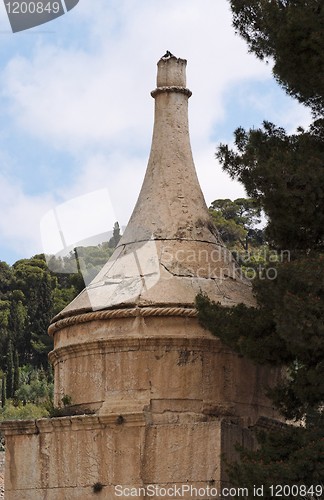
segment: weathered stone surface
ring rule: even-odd
[[[0,452],[0,498],[1,500],[4,499],[4,472],[5,456],[4,452]]]
[[[89,408],[100,408],[103,402],[121,400],[125,402],[140,401],[142,406],[151,404],[152,399],[171,399],[187,401],[201,400],[200,412],[206,407],[212,408],[215,414],[237,414],[253,420],[262,412],[265,416],[274,417],[274,411],[264,395],[264,387],[275,382],[277,378],[276,372],[252,364],[223,346],[220,341],[201,328],[196,318],[151,318],[120,319],[86,324],[59,331],[56,335],[59,345],[51,356],[55,373],[55,401],[58,405],[64,393],[71,396],[73,404]],[[184,402],[182,410],[187,411]]]
[[[191,94],[186,88],[185,73],[186,61],[173,57],[167,60],[161,59],[158,64],[157,90],[152,93],[155,98],[155,119],[151,152],[143,185],[135,208],[121,240],[113,255],[94,280],[56,319],[89,311],[134,304],[138,306],[184,304],[194,306],[196,293],[203,292],[227,306],[240,302],[254,305],[250,284],[241,277],[230,252],[225,248],[211,219],[198,181],[191,150],[188,125],[188,98]]]
[[[253,443],[249,430],[243,428],[239,419],[213,418],[203,422],[197,420],[197,415],[186,422],[160,423],[144,424],[141,419],[128,423],[127,419],[121,424],[114,421],[104,423],[94,417],[77,417],[53,419],[46,431],[42,428],[43,422],[37,420],[36,425],[39,430],[33,434],[20,435],[19,443],[11,425],[6,431],[7,456],[12,466],[6,466],[6,499],[11,500],[71,499],[86,500],[94,496],[93,487],[98,482],[103,486],[102,492],[95,494],[100,498],[109,499],[117,498],[115,487],[141,488],[156,485],[167,488],[188,485],[192,488],[204,489],[208,487],[219,488],[227,483],[226,473],[221,458],[224,454],[229,458],[234,457],[236,453],[233,446],[237,443]],[[156,405],[156,410],[163,410],[163,406]],[[184,494],[183,498],[193,498],[188,494]],[[180,404],[177,409],[183,412]],[[205,496],[198,497],[207,499],[211,497]],[[19,489],[15,488],[19,480]],[[148,498],[143,495],[136,498]]]
[[[116,251],[87,289],[55,318],[50,330],[54,338],[54,350],[50,355],[55,377],[55,404],[61,407],[64,394],[72,399],[68,411],[86,415],[3,424],[7,446],[6,473],[6,500],[35,500],[88,499],[95,496],[109,500],[116,498],[115,486],[139,488],[154,484],[166,487],[189,485],[193,488],[219,487],[226,482],[222,453],[233,458],[235,442],[253,444],[247,426],[254,425],[260,417],[276,417],[273,408],[264,395],[264,386],[275,383],[279,374],[268,367],[258,367],[232,352],[198,324],[195,308],[195,296],[201,292],[229,307],[240,302],[251,306],[255,304],[250,285],[240,274],[230,254],[221,241],[212,223],[196,175],[189,141],[187,107],[190,92],[185,86],[185,60],[168,57],[159,61],[157,88],[152,94],[155,99],[155,121],[151,154],[141,193],[128,226]],[[93,493],[94,483],[103,484],[102,492]],[[182,498],[195,498],[187,493]],[[211,495],[198,496],[207,500]],[[136,498],[148,498],[144,493]]]

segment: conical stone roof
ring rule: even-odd
[[[226,305],[232,305],[242,302],[248,305],[254,305],[250,284],[241,275],[229,251],[225,248],[212,221],[199,184],[192,156],[188,125],[188,102],[191,92],[186,87],[186,60],[170,56],[161,58],[158,63],[157,88],[151,93],[155,100],[155,118],[151,151],[145,178],[135,208],[122,238],[112,256],[92,282],[54,319],[53,323],[63,318],[93,311],[120,308],[153,306],[160,307],[180,306],[194,308],[196,294],[203,291],[212,299]]]

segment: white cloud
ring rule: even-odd
[[[312,118],[310,110],[282,92],[276,85],[270,85],[266,90],[259,84],[257,91],[248,88],[248,83],[242,89],[238,89],[238,94],[237,98],[247,106],[261,114],[263,118],[285,128],[288,133],[294,133],[299,125],[304,126],[306,129],[312,121]]]
[[[214,144],[211,144],[196,152],[195,157],[195,163],[201,187],[203,191],[207,205],[209,206],[214,199],[229,198],[233,200],[241,197],[245,197],[246,195],[243,185],[230,179],[229,175],[224,172],[215,157],[216,148]]]
[[[98,37],[97,49],[89,51],[52,44],[39,45],[30,58],[14,57],[8,65],[3,81],[7,97],[11,103],[13,116],[19,125],[27,131],[61,148],[68,148],[74,152],[81,147],[97,145],[105,141],[114,147],[131,135],[142,141],[143,131],[150,128],[152,102],[148,94],[155,84],[155,63],[168,47],[177,55],[189,59],[188,82],[194,93],[192,108],[192,132],[205,138],[211,125],[224,111],[222,107],[222,93],[232,81],[250,78],[265,78],[269,76],[269,70],[252,56],[247,54],[245,43],[233,34],[226,1],[205,0],[204,6],[195,0],[156,2],[145,0],[141,2],[120,2],[112,12],[99,1],[99,14],[97,18],[91,17],[91,26]],[[119,31],[109,31],[117,22],[121,24]],[[82,14],[87,4],[90,12],[89,0],[84,0]]]
[[[39,226],[40,214],[44,214],[54,203],[53,196],[46,194],[39,196],[30,196],[26,195],[18,184],[14,184],[7,178],[0,174],[1,195],[0,206],[2,216],[0,219],[0,232],[3,240],[15,250],[23,256],[27,257],[38,252],[42,251]]]
[[[0,211],[7,210],[6,220],[1,221],[0,228],[5,238],[24,253],[39,251],[39,221],[46,211],[59,203],[104,187],[108,188],[117,218],[122,225],[126,223],[135,204],[146,168],[153,123],[153,100],[148,93],[155,87],[156,63],[166,50],[171,50],[176,56],[188,59],[187,81],[194,95],[190,100],[190,128],[198,174],[208,203],[217,198],[226,197],[235,198],[244,194],[243,188],[229,179],[221,170],[214,157],[215,146],[212,134],[215,123],[225,115],[223,94],[235,83],[270,79],[270,69],[248,53],[245,43],[234,34],[227,0],[166,0],[162,2],[155,0],[83,0],[66,16],[71,38],[62,41],[58,37],[43,38],[35,43],[33,52],[28,56],[14,55],[2,73],[2,97],[9,106],[13,123],[29,136],[40,139],[51,148],[71,152],[79,166],[78,173],[72,184],[64,187],[53,186],[53,193],[36,197],[24,194],[22,188],[4,180],[8,201],[0,200]],[[267,103],[263,102],[265,115]]]
[[[58,190],[58,197],[62,200],[69,200],[100,189],[106,189],[108,193],[115,219],[119,221],[121,225],[127,224],[132,209],[136,202],[144,176],[146,164],[142,159],[127,156],[127,154],[113,154],[105,156],[101,154],[96,154],[89,157],[81,167],[79,171],[79,175],[74,184],[63,189]],[[95,206],[91,208],[93,218],[98,217]],[[111,225],[110,214],[107,219]],[[112,226],[107,229],[113,229]]]

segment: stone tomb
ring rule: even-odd
[[[255,305],[250,284],[241,275],[212,222],[199,185],[191,152],[188,125],[188,100],[191,94],[186,85],[186,61],[167,54],[158,63],[157,88],[151,93],[155,100],[155,118],[151,152],[142,189],[127,228],[113,255],[90,285],[52,321],[49,332],[54,338],[54,350],[50,353],[55,375],[55,406],[62,406],[62,396],[70,396],[69,416],[32,421],[8,422],[1,424],[6,438],[6,463],[5,478],[6,500],[84,500],[95,497],[111,500],[136,487],[142,494],[136,498],[151,498],[142,489],[150,486],[170,488],[181,487],[200,488],[199,498],[211,498],[206,487],[220,488],[227,484],[223,456],[235,457],[234,446],[236,442],[253,447],[249,427],[276,417],[270,402],[264,397],[264,387],[276,381],[278,374],[269,367],[258,367],[234,353],[199,325],[194,299],[200,291],[229,307],[241,302],[249,306]],[[186,488],[183,498],[196,498]]]

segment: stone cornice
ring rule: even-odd
[[[101,415],[80,415],[64,417],[57,417],[34,420],[19,420],[5,421],[0,423],[0,429],[5,435],[30,434],[48,433],[55,431],[61,432],[73,430],[79,430],[101,428],[108,426],[130,425],[143,426],[145,425],[145,417],[143,412],[138,412],[134,413],[123,413],[123,423],[121,424],[119,419],[120,415],[116,413]]]
[[[177,350],[182,349],[187,351],[216,352],[226,352],[231,353],[232,351],[221,343],[218,338],[200,338],[154,337],[144,338],[134,337],[108,338],[87,342],[67,345],[57,348],[49,353],[49,359],[52,364],[70,357],[90,356],[90,354],[103,353],[113,353],[117,351],[128,351],[132,350],[151,351],[156,351],[156,349],[163,348],[170,350]]]

